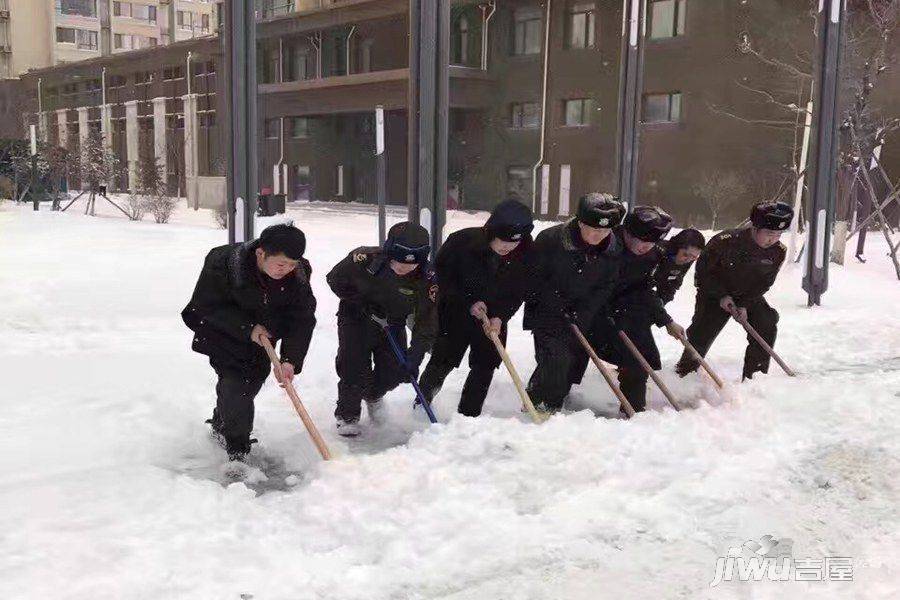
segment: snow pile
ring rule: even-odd
[[[709,357],[730,385],[721,398],[699,374],[680,381],[670,371],[681,350],[669,337],[659,336],[666,382],[691,410],[675,413],[651,384],[651,411],[629,422],[594,417],[614,412],[613,396],[593,370],[571,398],[575,411],[536,426],[526,421],[508,375],[499,372],[480,420],[454,415],[466,369],[451,374],[435,405],[442,424],[430,428],[405,385],[387,397],[387,424],[348,444],[333,431],[337,303],[324,281],[325,273],[354,246],[373,243],[377,231],[372,213],[306,206],[289,214],[307,234],[320,320],[298,390],[338,459],[322,464],[281,390],[269,381],[257,400],[256,432],[269,477],[254,471],[246,483],[223,484],[221,453],[202,424],[213,404],[213,374],[202,357],[189,352],[190,335],[179,319],[207,249],[225,240],[207,212],[179,211],[169,226],[42,212],[7,205],[0,209],[0,371],[0,596],[7,598],[149,598],[496,599],[898,597],[900,428],[895,417],[900,388],[900,290],[879,240],[871,239],[870,262],[834,268],[825,307],[807,310],[796,267],[783,274],[769,300],[782,313],[777,350],[802,375],[790,380],[774,364],[769,376],[738,385],[745,339],[737,324],[726,328]],[[767,534],[792,539],[794,558],[852,557],[853,582],[727,582],[711,588],[717,559],[734,547]],[[526,379],[534,366],[532,339],[521,330],[519,314],[510,330],[512,358]],[[671,313],[687,326],[693,305],[693,288],[680,291]],[[449,229],[480,223],[484,215],[451,214]]]

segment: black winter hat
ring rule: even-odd
[[[485,225],[486,230],[491,238],[498,238],[504,241],[513,242],[518,242],[531,233],[534,228],[532,210],[514,198],[503,202],[495,207]]]
[[[305,251],[306,242],[304,233],[299,229],[289,224],[284,223],[270,226],[263,230],[258,239],[259,245],[267,255],[282,254],[293,260],[298,260],[302,258]]]
[[[757,204],[752,208],[750,217],[752,225],[759,229],[766,229],[778,231],[782,231],[788,228],[792,221],[794,214],[793,208],[788,203],[780,202],[762,202]]]
[[[705,248],[705,239],[702,233],[696,229],[688,228],[681,231],[668,240],[669,247],[673,252],[683,248],[694,247],[701,249]]]
[[[383,248],[383,252],[392,259],[402,263],[410,264],[423,263],[427,262],[430,251],[430,245],[429,234],[425,228],[417,224],[409,222],[402,222],[394,225],[389,229]]]
[[[663,238],[672,227],[672,218],[664,211],[657,207],[643,205],[635,207],[633,211],[626,216],[624,222],[625,230],[633,236],[644,241],[656,242]]]
[[[576,217],[578,221],[590,227],[599,228],[611,228],[620,224],[627,211],[619,198],[607,193],[591,193],[580,197],[576,213]]]

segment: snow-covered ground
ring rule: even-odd
[[[777,349],[801,375],[791,380],[774,365],[768,376],[738,384],[745,335],[732,323],[713,347],[710,358],[730,384],[721,399],[700,375],[680,381],[670,372],[680,348],[667,336],[659,336],[667,383],[684,403],[698,408],[675,413],[652,386],[652,410],[628,422],[594,416],[613,411],[612,395],[594,370],[573,394],[573,411],[536,427],[524,419],[508,374],[498,373],[482,419],[461,418],[453,413],[466,370],[454,372],[436,403],[441,425],[429,427],[406,385],[387,396],[389,423],[350,444],[334,434],[336,306],[323,275],[354,246],[374,243],[377,228],[371,211],[304,207],[288,213],[306,233],[318,304],[318,325],[298,390],[337,457],[326,465],[318,457],[287,399],[271,380],[257,399],[257,451],[279,463],[272,476],[224,486],[222,452],[209,438],[205,422],[214,401],[214,377],[204,358],[189,351],[190,336],[179,317],[208,248],[225,242],[208,212],[180,209],[170,225],[126,222],[98,200],[98,218],[3,205],[0,212],[0,597],[6,599],[400,599],[509,600],[627,598],[897,598],[900,593],[898,494],[900,443],[900,289],[878,236],[869,238],[869,263],[833,267],[824,307],[807,309],[798,266],[785,270],[769,298],[782,314]],[[793,540],[794,558],[851,557],[854,581],[726,582],[711,588],[718,556],[767,534]],[[526,379],[534,366],[531,337],[520,330],[520,314],[511,328],[511,355]],[[690,283],[677,296],[671,313],[687,326],[694,298]],[[448,230],[480,223],[485,216],[452,213]]]

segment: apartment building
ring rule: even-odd
[[[453,2],[451,22],[448,205],[468,209],[488,209],[507,197],[519,197],[545,218],[566,218],[584,192],[615,189],[619,67],[622,24],[621,1],[589,0],[486,0]],[[776,26],[798,23],[791,45],[799,54],[811,52],[814,40],[803,0],[763,0],[751,4],[724,0],[649,0],[639,141],[639,202],[661,205],[683,223],[707,225],[714,210],[722,223],[740,221],[753,201],[772,192],[797,164],[802,134],[764,95],[786,85],[777,72],[741,47],[748,38],[762,44],[787,34]],[[259,188],[285,193],[290,200],[374,202],[376,198],[375,109],[385,109],[388,202],[401,205],[407,201],[408,0],[293,1],[258,0],[258,73]],[[167,155],[171,187],[184,190],[188,177],[222,173],[222,94],[215,91],[221,49],[218,38],[208,37],[126,52],[33,72],[24,81],[46,140],[75,146],[84,127],[109,127],[112,146],[125,161],[133,162],[142,140],[154,137],[158,156]],[[709,174],[734,173],[747,185],[714,205],[696,186]],[[881,77],[875,102],[886,116],[900,114],[900,73],[889,70]],[[900,138],[892,137],[881,154],[894,178],[900,173]],[[804,106],[810,93],[808,80],[796,89],[796,106]]]
[[[29,69],[44,67],[94,58],[101,56],[161,45],[216,33],[218,9],[216,0],[0,0],[0,78],[18,77]]]

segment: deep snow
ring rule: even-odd
[[[783,272],[769,300],[782,313],[777,348],[801,376],[790,380],[774,364],[768,376],[738,385],[744,337],[736,324],[729,325],[708,357],[730,383],[722,400],[700,375],[680,380],[670,372],[680,348],[664,334],[658,336],[667,384],[693,409],[675,413],[651,384],[653,410],[629,422],[594,416],[615,411],[611,393],[593,369],[571,401],[577,410],[538,426],[526,422],[508,374],[498,373],[482,419],[468,419],[453,414],[466,370],[454,372],[435,404],[441,425],[429,427],[405,385],[388,396],[388,424],[349,444],[333,433],[337,301],[323,280],[328,270],[354,246],[373,243],[377,231],[371,210],[306,207],[288,213],[307,234],[319,322],[298,390],[338,458],[323,465],[282,391],[271,380],[257,399],[257,451],[282,464],[269,480],[223,486],[221,451],[210,441],[205,424],[213,402],[213,373],[201,356],[189,352],[190,335],[179,319],[207,249],[225,241],[207,211],[180,210],[171,225],[126,222],[98,202],[99,217],[41,212],[6,204],[0,211],[0,598],[394,599],[799,598],[896,598],[900,593],[898,506],[900,363],[900,291],[882,241],[871,235],[868,265],[834,266],[824,307],[807,310],[798,266]],[[728,583],[711,588],[717,559],[733,547],[767,534],[792,539],[794,557],[853,557],[854,581]],[[521,331],[521,313],[511,328],[511,356],[525,379],[534,367],[531,337]],[[677,321],[689,324],[694,289],[688,281],[670,309]],[[450,214],[448,230],[481,223],[485,215]]]

